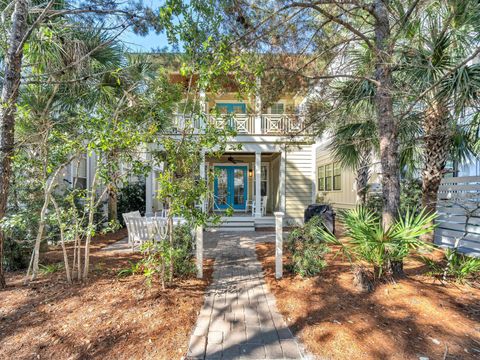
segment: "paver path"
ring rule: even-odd
[[[213,277],[213,281],[206,294],[205,301],[200,313],[190,341],[187,359],[303,359],[297,343],[281,315],[276,309],[274,297],[268,290],[264,280],[262,268],[256,256],[254,240],[255,233],[215,233],[207,236],[214,236],[218,242],[210,255],[215,258]]]

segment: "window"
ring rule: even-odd
[[[268,193],[268,170],[267,165],[261,165],[261,196],[268,196],[267,191]]]
[[[282,103],[273,103],[270,108],[271,115],[272,114],[283,114],[284,112],[284,104]]]
[[[318,167],[317,179],[318,185],[317,184],[318,191],[324,191],[341,190],[341,167],[339,163],[332,163],[330,164],[322,165]]]
[[[329,165],[325,165],[325,191],[331,191],[332,189],[332,164],[327,164]]]
[[[216,106],[220,113],[223,114],[245,114],[246,112],[246,104],[242,103],[217,103]]]
[[[341,167],[339,163],[334,163],[333,166],[333,190],[341,190]]]
[[[78,189],[86,189],[87,187],[87,160],[86,156],[82,156],[78,161],[74,161],[72,165],[72,186],[73,186]]]
[[[318,191],[324,191],[325,189],[325,184],[324,180],[325,176],[325,166],[321,166],[319,167],[318,168],[317,180],[318,184]]]
[[[269,169],[267,164],[262,164],[261,167],[260,187],[261,191],[261,196],[268,196],[268,169]],[[253,193],[255,196],[255,189],[256,191],[255,184],[255,178],[253,178]]]

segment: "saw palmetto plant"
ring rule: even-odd
[[[370,210],[364,207],[357,208],[340,212],[338,217],[345,227],[345,236],[338,240],[333,234],[322,228],[318,230],[324,239],[329,243],[340,246],[340,251],[353,263],[358,263],[371,266],[376,279],[392,275],[392,266],[396,263],[401,263],[403,259],[413,252],[431,245],[421,240],[421,236],[433,230],[433,221],[436,216],[422,211],[418,212],[413,209],[409,210],[388,228],[384,229],[378,216]]]

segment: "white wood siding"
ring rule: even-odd
[[[341,174],[341,190],[323,191],[318,191],[318,183],[316,188],[318,202],[326,202],[330,204],[335,208],[346,209],[354,208],[356,204],[357,200],[355,186],[355,175],[350,169],[342,169]],[[333,162],[333,158],[328,150],[320,147],[316,149],[316,161],[315,176],[318,176],[318,167],[322,165],[330,164]]]
[[[286,180],[285,184],[286,190],[286,220],[289,221],[302,222],[305,208],[312,202],[312,185],[313,181],[312,176],[312,145],[300,145],[297,147],[288,149],[286,155]]]

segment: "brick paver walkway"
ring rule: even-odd
[[[194,331],[191,337],[187,359],[303,359],[297,343],[281,315],[276,309],[274,297],[268,290],[264,281],[262,268],[256,256],[254,241],[255,233],[218,233],[205,235],[217,237],[218,243],[210,255],[215,258],[213,281],[207,292],[204,304],[199,315]]]

